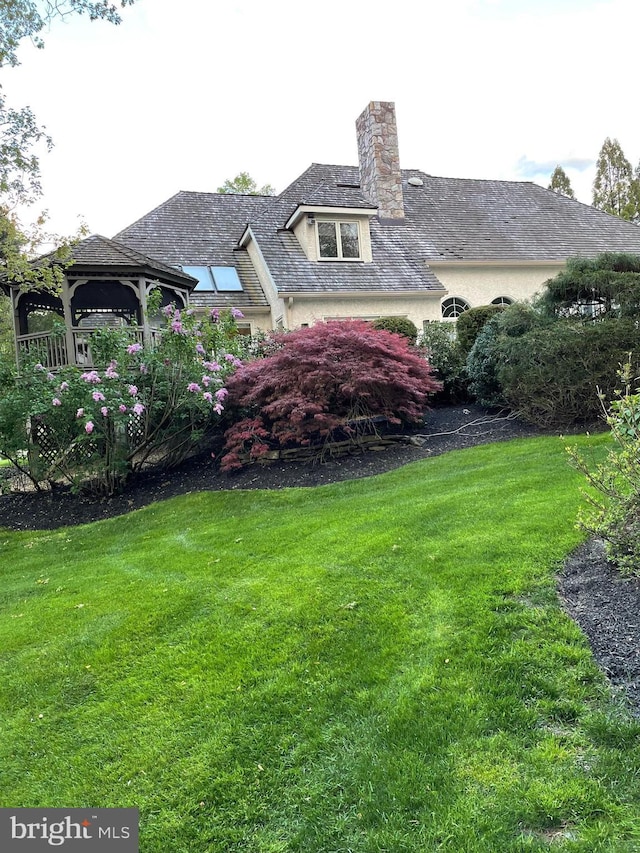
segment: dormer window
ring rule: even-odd
[[[360,239],[358,222],[332,221],[319,220],[317,224],[318,256],[320,260],[360,260]]]

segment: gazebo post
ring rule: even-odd
[[[148,314],[147,305],[147,280],[143,277],[138,278],[138,286],[140,303],[143,334],[143,342],[145,346],[151,346],[151,331]]]
[[[20,350],[18,340],[20,334],[18,300],[19,291],[18,291],[11,287],[8,294],[11,302],[12,312],[12,322],[14,338],[16,365],[18,372],[20,371]]]
[[[77,365],[77,358],[74,338],[71,306],[70,291],[68,279],[65,273],[63,280],[61,291],[61,299],[63,307],[65,328],[65,335],[67,355],[67,360],[69,365]]]

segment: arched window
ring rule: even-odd
[[[450,297],[442,301],[441,307],[443,319],[454,319],[460,316],[465,311],[469,310],[470,304],[460,297]]]
[[[500,296],[492,300],[491,305],[497,305],[503,307],[513,304],[513,301],[510,297]]]

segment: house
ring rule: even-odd
[[[441,178],[413,169],[401,170],[394,104],[371,101],[356,122],[359,167],[313,164],[276,198],[181,192],[116,235],[115,240],[199,278],[189,303],[201,309],[234,304],[241,308],[251,329],[293,328],[332,318],[406,316],[418,326],[440,319],[454,319],[469,307],[491,303],[506,304],[531,297],[574,256],[593,257],[604,251],[640,253],[640,227],[527,182]],[[233,282],[217,281],[227,267],[235,271]]]
[[[49,363],[85,363],[88,356],[75,338],[84,339],[90,327],[109,321],[127,325],[144,340],[154,331],[145,327],[145,297],[157,281],[163,289],[163,298],[201,310],[236,307],[243,311],[245,332],[296,327],[335,318],[409,317],[418,326],[441,319],[453,320],[468,308],[491,303],[504,304],[532,297],[573,256],[593,257],[605,251],[640,253],[640,227],[530,183],[435,177],[416,169],[401,169],[394,104],[371,101],[356,122],[359,166],[313,164],[276,197],[230,195],[202,192],[180,192],[110,239],[94,236],[75,247],[73,265],[66,271],[62,297],[54,306],[48,297],[22,293],[17,286],[11,287],[18,344],[24,349],[49,346],[47,337],[29,328],[29,319],[48,309],[59,313],[67,327],[67,351],[48,354]]]

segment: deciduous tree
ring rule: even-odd
[[[570,180],[561,165],[558,165],[552,174],[548,188],[553,191],[568,198],[575,199],[575,194],[571,186]]]
[[[337,435],[357,441],[362,432],[373,429],[372,418],[381,416],[393,423],[420,421],[427,406],[428,395],[438,390],[440,385],[434,378],[430,365],[405,338],[387,331],[374,329],[370,322],[355,320],[323,323],[274,336],[269,356],[244,364],[228,381],[229,403],[247,415],[227,431],[223,468],[229,470],[241,466],[247,458],[257,459],[272,448],[284,447],[290,444],[308,446],[330,440]]]
[[[27,285],[36,279],[51,287],[54,283],[46,268],[37,273],[30,268],[28,261],[29,252],[39,243],[51,236],[43,233],[44,218],[37,218],[28,232],[21,226],[16,213],[16,207],[34,203],[42,194],[38,151],[41,146],[47,151],[53,143],[28,106],[17,109],[8,105],[4,95],[0,90],[0,269],[16,280],[21,280]],[[99,0],[5,0],[0,5],[0,68],[19,65],[18,48],[23,40],[28,39],[38,48],[44,48],[42,33],[55,19],[64,19],[72,15],[86,15],[92,20],[103,19],[115,24],[121,23],[119,9],[133,4],[134,0],[120,0],[116,3]]]
[[[606,212],[628,220],[634,221],[638,219],[639,213],[633,190],[633,183],[634,177],[630,163],[624,154],[617,139],[606,138],[599,155],[596,166],[596,174],[593,185],[593,206]]]
[[[217,190],[218,193],[227,194],[252,195],[258,195],[275,196],[275,189],[268,183],[259,189],[255,181],[248,172],[241,172],[232,179],[227,179]]]

